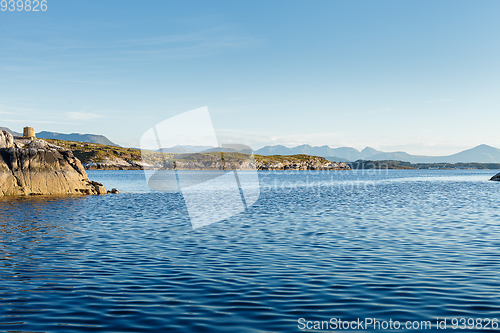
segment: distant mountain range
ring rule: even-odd
[[[360,151],[350,147],[332,148],[328,146],[317,146],[303,145],[291,148],[280,145],[274,146],[267,146],[255,151],[255,154],[267,156],[272,155],[290,155],[305,154],[313,156],[321,156],[331,161],[342,162],[352,162],[360,160],[369,160],[378,161],[389,160],[402,161],[414,163],[458,163],[462,162],[467,163],[500,163],[500,149],[495,148],[487,145],[481,145],[452,155],[444,156],[436,156],[412,155],[405,152],[383,152],[370,147],[367,147]],[[170,148],[163,148],[159,151],[169,153],[187,153],[220,151],[229,152],[239,151],[238,149],[226,148],[220,148],[208,146],[184,146],[178,145]]]
[[[475,162],[482,163],[500,163],[500,150],[484,144],[452,155],[444,156],[435,156],[413,155],[403,152],[382,152],[366,146],[361,152],[354,148],[347,147],[337,148],[331,148],[328,146],[317,146],[303,145],[292,148],[285,147],[280,145],[276,146],[265,146],[254,153],[261,155],[286,155],[305,154],[326,157],[328,160],[340,162],[352,162],[358,160],[372,160],[376,161],[387,160],[391,160],[404,161],[414,163],[471,163]]]
[[[196,153],[216,148],[212,146],[204,146],[184,145],[177,145],[169,148],[162,148],[158,150],[159,152],[168,153]]]
[[[179,153],[183,154],[196,153],[224,152],[239,152],[249,154],[253,153],[250,147],[242,145],[223,145],[223,147],[204,146],[182,145],[177,145],[169,148],[162,148],[156,151],[164,153]]]
[[[54,132],[43,131],[35,134],[37,138],[46,139],[55,139],[69,141],[73,141],[93,143],[97,143],[107,145],[119,146],[108,139],[108,138],[102,135],[87,134],[73,133],[69,134],[65,134]],[[0,129],[11,133],[16,136],[22,136],[22,133],[17,132],[13,131],[8,128],[4,127],[0,127]]]
[[[69,134],[65,134],[52,132],[43,131],[35,134],[37,138],[46,139],[55,139],[69,141],[75,141],[93,143],[97,143],[107,145],[119,146],[108,139],[108,138],[102,135],[88,134],[73,133]]]
[[[290,148],[280,145],[274,146],[266,146],[256,151],[255,153],[261,155],[288,155],[303,154],[326,157],[335,157],[337,161],[342,162],[357,161],[355,160],[367,159],[370,157],[383,152],[367,147],[360,152],[357,149],[348,147],[334,148],[325,145],[323,146],[317,146],[303,145],[292,148]]]
[[[464,162],[493,163],[500,163],[500,149],[483,144],[473,148],[454,154],[446,156],[431,156],[411,155],[404,152],[387,153],[379,154],[372,156],[377,160],[387,160],[387,159],[407,161],[413,163],[457,163]]]

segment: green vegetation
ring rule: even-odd
[[[83,163],[101,163],[106,160],[123,159],[129,161],[141,162],[144,157],[144,162],[151,164],[157,164],[166,161],[192,162],[203,161],[215,161],[220,159],[220,152],[185,154],[162,153],[154,151],[150,151],[133,148],[125,148],[109,145],[82,142],[58,140],[54,139],[43,139],[46,141],[61,147],[72,150],[73,154]],[[238,161],[248,158],[248,155],[241,153],[227,153],[226,151],[223,155],[225,162]]]
[[[84,163],[101,163],[107,160],[123,159],[129,161],[141,162],[144,157],[144,162],[155,165],[160,163],[176,161],[181,162],[201,162],[216,161],[220,159],[220,152],[198,153],[181,154],[163,153],[152,151],[143,151],[133,148],[125,148],[102,144],[50,139],[45,139],[46,141],[64,148],[72,150],[74,155]],[[290,162],[312,160],[310,159],[324,160],[324,158],[311,156],[300,154],[301,155],[283,156],[279,155],[267,156],[255,155],[255,160],[260,161],[264,163],[290,161]],[[231,152],[223,152],[223,158],[225,162],[238,162],[247,159],[249,156],[243,153]]]
[[[125,148],[109,145],[81,142],[52,139],[43,139],[46,141],[61,147],[72,150],[73,154],[83,163],[91,163],[89,162],[99,163],[103,162],[106,158],[113,159],[119,158],[134,161],[141,161],[141,151],[133,148]],[[159,157],[162,154],[157,153]],[[153,156],[155,152],[151,152]]]

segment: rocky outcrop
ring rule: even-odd
[[[175,169],[180,170],[255,170],[256,166],[253,160],[248,159],[237,161],[228,162],[220,160],[214,161],[207,158],[206,160],[190,161],[175,161]],[[163,169],[174,169],[173,163],[167,163],[167,167]]]
[[[9,148],[14,146],[14,137],[10,133],[6,131],[0,130],[0,149],[3,148]]]
[[[14,139],[3,131],[0,136],[0,196],[47,195],[71,195],[94,194],[107,194],[106,190],[102,184],[90,181],[80,161],[68,150],[39,139]]]
[[[300,161],[287,161],[289,160],[264,162],[258,161],[256,163],[257,170],[348,170],[352,169],[348,165],[344,163],[332,162],[328,161],[323,158],[316,157],[310,157],[309,159]]]
[[[500,181],[500,173],[497,174],[490,178],[491,181]]]
[[[208,154],[188,154],[177,156],[175,155],[171,156],[169,161],[166,160],[162,163],[158,163],[151,165],[154,169],[175,170],[247,170],[352,170],[348,164],[329,161],[322,157],[302,155],[298,158],[293,156],[287,157],[279,155],[277,160],[271,160],[266,157],[260,156],[251,157],[250,155],[246,156],[240,156],[239,160],[234,158],[230,159],[222,160],[220,155]],[[223,156],[227,157],[227,153]]]
[[[149,151],[83,142],[78,142],[48,139],[48,141],[62,147],[72,150],[75,156],[81,159],[84,169],[97,170],[188,170],[293,170],[350,170],[353,166],[345,163],[331,162],[322,157],[305,155],[305,154],[281,156],[280,155],[270,156],[253,155],[243,151],[235,152],[220,152],[216,151],[199,153],[163,153],[156,151]]]
[[[138,161],[127,160],[120,158],[115,158],[113,159],[109,158],[105,158],[99,162],[92,162],[92,161],[82,164],[85,169],[90,170],[139,170],[151,168],[149,164]]]
[[[298,160],[268,161],[263,161],[256,159],[247,159],[238,161],[224,162],[220,160],[214,161],[209,158],[197,160],[198,161],[185,161],[167,162],[163,164],[154,165],[157,169],[176,170],[259,170],[351,170],[350,166],[344,163],[331,162],[322,158],[308,157],[308,159],[297,161]]]

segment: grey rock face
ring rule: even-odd
[[[4,134],[5,140],[4,146],[0,146],[0,196],[47,195],[70,195],[93,194],[106,194],[106,190],[102,184],[90,181],[81,163],[70,150],[64,149],[40,139],[31,140],[27,139],[12,140]]]
[[[9,148],[13,146],[14,144],[14,139],[12,135],[8,132],[0,130],[0,148]]]

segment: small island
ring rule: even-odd
[[[24,127],[23,137],[15,137],[9,132],[0,130],[0,197],[7,196],[52,195],[99,195],[108,193],[103,185],[89,180],[84,168],[79,159],[75,157],[72,151],[35,137],[35,130],[31,127]]]

